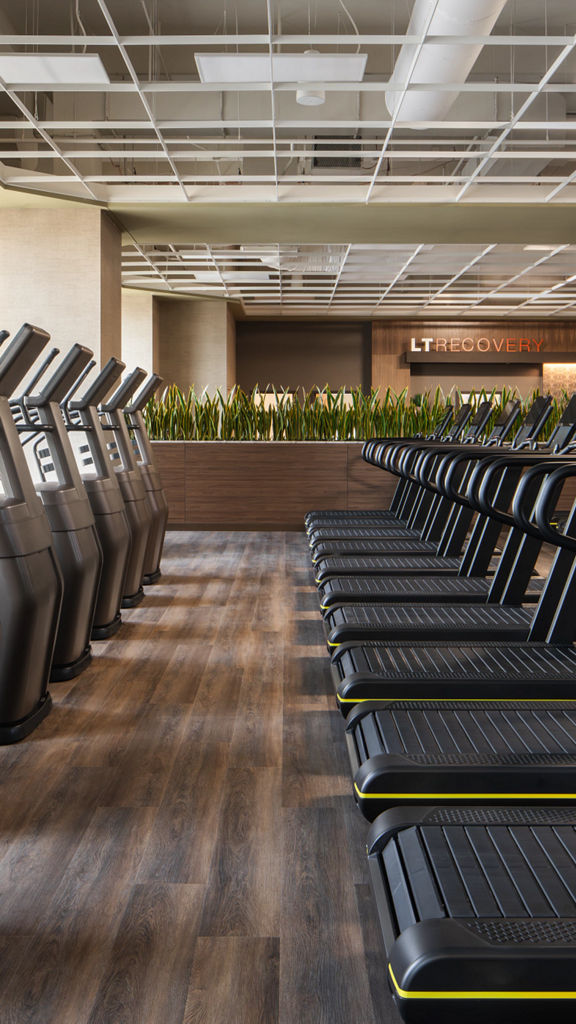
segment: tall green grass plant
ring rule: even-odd
[[[158,398],[151,399],[145,410],[145,422],[152,440],[243,441],[351,441],[379,437],[425,435],[431,432],[444,413],[447,404],[460,405],[462,394],[455,388],[446,398],[439,387],[434,394],[428,392],[409,398],[406,389],[398,394],[388,388],[383,392],[374,389],[367,393],[358,388],[346,393],[344,389],[314,388],[309,392],[254,388],[249,394],[236,387],[227,396],[218,390],[214,396],[198,394],[192,388],[186,393],[173,384]],[[499,396],[482,390],[469,396],[473,405],[488,398],[494,402],[494,412],[488,430],[504,405],[514,394],[514,389],[508,389]],[[548,436],[560,417],[568,396],[554,399],[553,412],[543,436]],[[536,392],[523,405],[523,412],[535,396]]]

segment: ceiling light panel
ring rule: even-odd
[[[33,85],[66,84],[75,85],[98,84],[110,84],[110,79],[98,54],[81,54],[67,53],[55,54],[37,53],[33,54],[3,53],[0,57],[0,76],[8,85]]]
[[[272,74],[274,83],[291,82],[359,82],[363,79],[367,58],[367,54],[281,53],[272,55]],[[228,53],[214,54],[196,53],[195,57],[201,82],[206,83],[243,83],[268,81],[270,77],[270,58],[268,54]]]

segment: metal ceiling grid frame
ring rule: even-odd
[[[264,199],[280,202],[300,200],[454,202],[472,201],[549,202],[576,192],[573,138],[576,122],[560,115],[558,106],[531,112],[538,100],[564,102],[576,93],[572,66],[576,37],[565,30],[571,19],[566,0],[550,0],[546,6],[550,30],[534,32],[532,20],[523,32],[522,4],[505,12],[509,34],[443,36],[429,33],[439,0],[431,0],[424,30],[416,35],[375,31],[287,33],[273,31],[284,8],[283,0],[262,0],[259,7],[261,32],[177,34],[151,30],[149,35],[121,32],[106,0],[83,0],[83,21],[107,28],[107,33],[0,34],[0,51],[11,52],[87,49],[115,68],[108,83],[51,83],[52,116],[36,117],[25,98],[39,89],[32,83],[0,83],[2,90],[22,116],[0,119],[0,133],[14,140],[2,147],[3,181],[10,185],[114,201],[238,201],[238,189],[259,188]],[[273,55],[303,47],[345,51],[364,46],[369,52],[369,72],[362,82],[315,82],[327,97],[326,107],[311,118],[293,100],[299,83],[273,81]],[[465,82],[412,82],[412,72],[422,48],[447,45],[483,45],[484,51],[511,58],[508,74],[499,58],[497,74],[488,76],[486,60]],[[202,83],[197,79],[193,54],[216,48],[269,53],[269,79],[261,82]],[[398,117],[403,96],[431,91],[459,92],[461,104],[472,104],[466,120],[405,121]],[[404,81],[388,81],[396,47],[413,46],[412,64]],[[162,76],[150,79],[143,71],[142,51],[164,55]],[[395,91],[400,98],[394,115],[382,117],[382,99]],[[63,163],[63,173],[45,174],[34,165],[55,158]],[[188,50],[190,73],[184,77],[170,55]],[[122,22],[136,21],[137,5],[122,5]],[[104,119],[96,117],[91,95],[100,107],[116,103]],[[232,104],[244,96],[244,116],[230,117]],[[353,97],[359,101],[355,117],[341,116]],[[509,97],[509,116],[496,116],[498,104]],[[334,166],[325,174],[313,163],[332,158]],[[221,98],[220,116],[214,118],[210,97]],[[362,20],[362,2],[350,0],[356,17]],[[534,169],[535,160],[554,169],[549,173]],[[358,166],[338,169],[337,162],[348,159]],[[200,104],[188,109],[186,97],[196,97]],[[152,109],[155,100],[163,100],[162,114]],[[258,98],[268,96],[267,117]],[[298,15],[305,28],[305,4]],[[130,172],[122,171],[122,161],[130,163]],[[514,114],[515,99],[525,97]],[[139,102],[141,117],[130,97]],[[259,133],[257,149],[251,135]]]
[[[138,245],[132,243],[123,249],[123,281],[125,286],[232,300],[240,303],[245,314],[255,315],[293,313],[305,310],[321,315],[399,315],[412,317],[459,316],[488,318],[497,316],[525,316],[527,306],[532,315],[545,317],[559,313],[559,291],[567,301],[561,307],[570,317],[576,301],[576,275],[572,271],[576,246],[563,245],[552,247],[535,259],[533,247],[491,244],[487,246],[458,245],[376,246],[350,244],[346,246],[304,245]],[[503,267],[514,267],[514,272],[502,280]]]

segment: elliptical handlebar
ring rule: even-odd
[[[66,407],[77,390],[96,364],[95,360],[91,359],[76,379],[67,393],[63,398],[60,403],[61,408],[66,412]]]
[[[81,398],[72,400],[68,403],[68,407],[72,410],[83,410],[93,406],[98,406],[109,392],[118,379],[121,375],[125,368],[125,364],[120,360],[115,357],[111,357],[102,369],[92,384]]]
[[[126,408],[126,413],[131,414],[139,411],[141,412],[163,383],[163,379],[160,375],[153,373],[141,389],[136,395],[131,405]]]
[[[141,383],[146,379],[147,371],[137,366],[119,386],[107,402],[101,404],[101,411],[105,413],[115,411],[119,409],[124,409],[127,403]]]
[[[41,328],[25,323],[19,330],[3,353],[0,357],[0,396],[9,398],[32,366],[50,339],[50,335]]]
[[[26,405],[33,407],[39,407],[54,402],[60,403],[78,379],[79,374],[91,360],[93,354],[91,350],[79,344],[74,344],[62,361],[56,371],[47,382],[42,391],[35,395],[31,394],[32,388],[39,378],[35,378],[27,390],[26,395]]]

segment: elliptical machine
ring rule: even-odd
[[[131,403],[124,409],[138,454],[138,463],[153,514],[153,519],[144,560],[144,586],[157,582],[161,575],[160,564],[169,511],[167,502],[158,472],[143,417],[143,410],[164,381],[158,374],[152,374]]]
[[[36,484],[36,491],[44,506],[52,532],[53,544],[64,581],[63,602],[54,650],[50,679],[55,682],[75,678],[92,662],[90,639],[103,558],[90,503],[84,487],[59,406],[82,370],[90,363],[92,351],[77,344],[72,347],[41,391],[35,394],[30,394],[45,370],[45,365],[21,397],[9,404],[19,412],[18,431],[27,435],[23,445],[32,442],[31,447],[40,480]]]
[[[91,639],[96,640],[108,639],[117,631],[121,624],[121,607],[125,578],[132,545],[131,531],[119,482],[110,458],[106,439],[98,413],[98,405],[107,395],[122,373],[125,364],[112,356],[83,396],[77,399],[72,398],[82,380],[82,376],[62,402],[62,409],[80,467],[80,471],[94,517],[96,530],[103,554],[103,566],[97,595]]]
[[[123,608],[135,607],[142,601],[144,594],[142,583],[144,575],[144,561],[154,520],[154,513],[147,495],[142,475],[129,434],[124,411],[125,405],[146,376],[146,371],[137,367],[116,390],[108,400],[100,404],[100,416],[103,429],[111,432],[112,439],[108,444],[110,457],[116,461],[115,471],[125,503],[126,512],[130,526],[132,541],[124,585]]]
[[[63,588],[61,574],[53,548],[53,539],[43,505],[35,490],[11,411],[8,399],[34,363],[49,340],[49,335],[39,328],[25,323],[0,357],[0,481],[3,489],[0,498],[0,745],[6,745],[21,740],[35,729],[51,710],[51,700],[47,687],[60,612]]]

